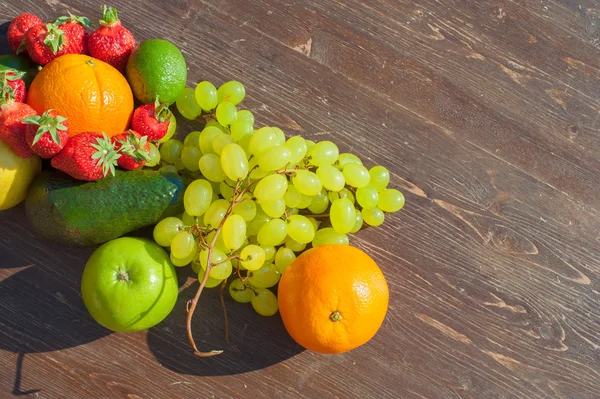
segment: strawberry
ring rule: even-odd
[[[8,28],[7,34],[7,38],[10,46],[17,54],[24,50],[21,46],[26,33],[31,27],[39,25],[43,25],[43,21],[38,17],[34,15],[27,13],[22,13],[13,19]]]
[[[115,148],[121,155],[117,160],[119,168],[120,167],[127,170],[135,170],[141,168],[149,159],[150,145],[147,141],[147,136],[142,136],[138,133],[132,130],[128,131],[112,137],[115,144]]]
[[[66,43],[67,43],[65,54],[88,54],[88,34],[85,28],[91,26],[91,22],[88,18],[74,15],[69,12],[69,16],[63,16],[58,18],[54,23],[59,30],[63,31],[67,39]]]
[[[0,71],[0,97],[6,101],[12,101],[24,103],[26,99],[26,86],[22,78],[25,73],[12,69],[8,69],[4,71]]]
[[[41,157],[46,159],[51,158],[55,155],[60,152],[69,139],[68,127],[66,118],[59,115],[53,110],[49,110],[40,115],[31,116],[23,119],[23,123],[27,124],[28,128],[25,136],[27,143],[33,151]]]
[[[135,41],[134,37],[130,31],[121,25],[116,9],[103,4],[102,9],[103,18],[99,21],[101,26],[89,36],[88,45],[90,55],[103,61],[108,63],[120,71],[124,72],[128,58],[135,45]]]
[[[149,141],[155,141],[164,137],[168,130],[172,114],[167,105],[165,104],[161,104],[157,98],[154,104],[148,104],[140,106],[133,113],[131,124],[131,128],[143,136],[147,136]]]
[[[29,116],[36,115],[36,111],[27,104],[18,102],[11,100],[0,99],[0,139],[4,141],[20,158],[28,158],[35,155],[26,142],[25,136],[27,129],[27,125],[22,123],[22,119]]]
[[[25,45],[30,58],[35,62],[41,65],[45,65],[54,59],[66,53],[68,46],[68,39],[62,30],[58,29],[55,24],[48,23],[44,25],[37,25],[29,29],[25,36]]]
[[[115,150],[112,141],[104,133],[90,132],[85,132],[72,137],[69,140],[61,151],[51,159],[51,165],[55,168],[64,172],[76,179],[90,181],[97,180],[109,174],[115,175],[115,167],[120,156]]]

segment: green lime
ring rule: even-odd
[[[21,56],[15,55],[8,54],[4,55],[0,55],[0,71],[11,69],[15,69],[21,72],[25,72],[23,79],[27,87],[29,87],[29,85],[37,73],[37,70],[34,64],[33,64],[26,58]]]
[[[179,49],[169,41],[158,39],[151,39],[142,42],[130,55],[126,68],[126,76],[137,100],[145,104],[153,103],[158,95],[161,103],[173,104],[186,86],[187,70],[185,59]]]

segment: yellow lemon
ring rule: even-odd
[[[0,211],[8,209],[18,204],[25,199],[26,193],[29,186],[35,177],[41,173],[41,160],[37,155],[24,159],[15,154],[4,142],[0,140]]]

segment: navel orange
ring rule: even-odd
[[[378,265],[363,251],[355,247],[344,245],[326,245],[310,249],[299,256],[286,270],[280,280],[278,290],[278,300],[280,313],[285,327],[294,340],[307,349],[317,352],[332,354],[345,352],[364,344],[372,338],[381,326],[387,311],[389,295],[387,283]]]
[[[133,95],[131,89],[124,76],[115,68],[104,62],[89,56],[78,54],[68,54],[57,58],[43,67],[34,79],[28,93],[27,103],[40,114],[46,110],[54,109],[58,114],[68,118],[70,136],[85,132],[105,132],[109,137],[127,130],[133,110]]]

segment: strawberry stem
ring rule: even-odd
[[[115,171],[115,167],[117,164],[117,160],[121,155],[115,150],[115,146],[113,142],[103,133],[103,138],[96,138],[97,144],[92,144],[92,147],[98,151],[92,155],[92,159],[97,159],[97,166],[101,166],[103,175],[106,176],[110,173],[114,176],[116,172]]]
[[[154,107],[155,105],[155,119],[156,119],[160,122],[170,121],[171,117],[172,117],[172,113],[166,103],[162,103],[159,101],[159,97],[157,96],[155,100]]]
[[[119,22],[118,13],[116,9],[117,8],[110,7],[103,5],[101,9],[102,11],[102,18],[99,22],[101,25],[106,26],[110,26],[115,24]]]
[[[146,161],[147,163],[150,159],[148,151],[145,147],[146,147],[147,143],[147,136],[138,137],[134,131],[130,130],[129,131],[125,140],[116,140],[121,146],[118,151],[122,154],[130,155],[136,162]]]
[[[43,43],[55,54],[61,49],[64,43],[64,31],[58,29],[57,25],[50,23],[46,24],[47,31],[46,36]]]
[[[37,131],[32,143],[33,146],[40,140],[44,133],[49,132],[53,141],[60,146],[61,142],[59,131],[66,131],[67,127],[63,123],[68,119],[58,114],[55,118],[49,113],[53,110],[47,110],[41,115],[36,115],[27,117],[22,120],[22,123],[38,125],[40,126]]]

